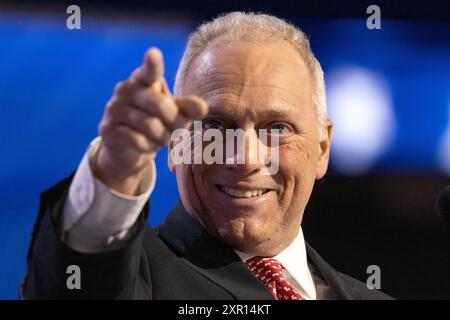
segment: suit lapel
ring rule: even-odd
[[[337,299],[342,300],[346,300],[359,299],[360,296],[354,287],[344,281],[337,271],[326,262],[323,259],[308,243],[305,243],[308,257],[308,261],[316,267],[320,274],[331,288],[336,295]]]
[[[227,245],[216,239],[207,232],[196,219],[190,216],[180,201],[177,206],[169,214],[159,228],[159,235],[178,255],[182,256],[191,267],[217,285],[221,287],[232,295],[235,299],[244,300],[254,299],[255,300],[274,300],[269,291],[254,277],[234,251]]]

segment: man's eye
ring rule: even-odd
[[[203,129],[207,130],[210,129],[215,129],[222,130],[223,128],[223,126],[221,122],[217,120],[210,119],[208,120],[204,120],[203,123]]]
[[[270,130],[274,130],[278,131],[275,133],[280,134],[284,134],[289,132],[290,128],[287,124],[283,123],[274,123],[270,128]]]

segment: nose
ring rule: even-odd
[[[268,166],[268,165],[265,161],[267,153],[267,146],[263,144],[256,134],[250,130],[246,132],[244,137],[240,140],[238,136],[234,143],[234,151],[229,145],[231,139],[227,139],[225,166],[230,170],[232,170],[242,175],[251,175],[259,173],[264,168]]]

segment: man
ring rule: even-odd
[[[34,230],[28,258],[28,271],[21,292],[25,299],[54,298],[123,299],[385,299],[389,297],[375,290],[370,290],[362,283],[334,270],[304,241],[301,225],[302,217],[316,179],[321,179],[327,171],[333,123],[327,119],[323,73],[309,46],[309,42],[301,31],[284,21],[269,15],[235,12],[201,25],[191,37],[179,68],[172,97],[164,78],[163,58],[160,51],[154,48],[148,51],[141,66],[115,88],[99,126],[100,137],[93,141],[74,176],[69,177],[42,195],[40,213]],[[148,200],[156,180],[156,172],[153,160],[159,148],[167,144],[171,152],[181,142],[171,139],[171,133],[180,128],[192,129],[194,120],[202,120],[202,130],[215,129],[222,132],[228,129],[265,130],[276,136],[278,142],[274,147],[279,155],[277,172],[266,175],[267,161],[247,161],[256,150],[248,144],[244,149],[245,162],[205,163],[178,163],[173,152],[169,153],[168,165],[176,175],[181,201],[156,230],[147,225]],[[78,291],[68,288],[66,270],[73,264],[81,269],[81,287]]]

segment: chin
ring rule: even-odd
[[[217,233],[221,240],[234,248],[238,250],[247,252],[258,246],[258,245],[267,240],[268,237],[266,236],[264,231],[256,225],[250,223],[246,223],[239,219],[235,219],[235,220],[227,222],[223,224],[216,227]]]

